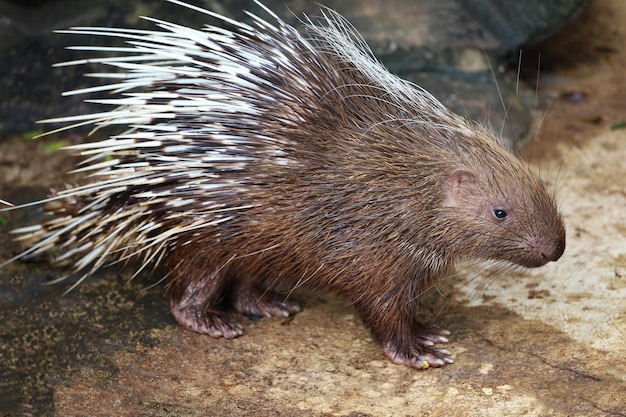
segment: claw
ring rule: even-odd
[[[452,353],[448,350],[443,348],[433,347],[437,344],[448,342],[448,338],[443,335],[450,335],[449,331],[436,329],[418,329],[408,349],[388,341],[384,346],[384,352],[390,358],[393,363],[404,365],[419,369],[426,369],[430,367],[440,367],[445,365],[454,363],[454,360],[450,357]]]
[[[182,308],[174,303],[171,307],[172,314],[179,324],[188,329],[198,333],[206,334],[214,338],[219,338],[223,337],[227,339],[233,339],[243,334],[243,326],[235,319],[226,313],[220,312],[210,312],[202,311],[192,307]]]

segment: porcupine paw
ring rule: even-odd
[[[451,352],[446,349],[433,346],[436,344],[447,343],[450,332],[441,329],[427,328],[417,330],[408,349],[389,342],[384,344],[384,352],[390,358],[393,363],[399,364],[421,369],[426,369],[429,367],[440,367],[444,365],[454,363],[454,359],[450,358]]]
[[[265,317],[287,317],[296,313],[301,310],[300,306],[296,303],[291,301],[287,301],[284,296],[268,290],[249,290],[247,291],[240,291],[233,295],[233,308],[239,313],[245,315],[253,315]]]
[[[214,338],[218,338],[223,337],[227,339],[231,339],[240,336],[243,332],[243,326],[235,319],[226,313],[222,312],[208,312],[195,307],[182,307],[175,305],[171,305],[171,312],[179,324],[188,329],[198,333],[206,334]]]

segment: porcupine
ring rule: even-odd
[[[506,150],[489,130],[453,114],[426,91],[386,71],[351,25],[333,10],[323,9],[319,21],[305,19],[303,35],[258,2],[275,24],[249,13],[254,22],[248,25],[176,0],[169,0],[221,20],[230,30],[208,25],[200,31],[149,17],[156,30],[73,28],[66,33],[126,38],[127,47],[80,47],[76,49],[118,52],[121,56],[79,60],[64,64],[102,63],[125,71],[97,75],[115,81],[71,94],[110,91],[118,96],[91,101],[116,107],[109,112],[60,118],[47,121],[69,123],[64,129],[85,124],[126,126],[128,130],[105,140],[68,147],[87,157],[77,171],[91,172],[92,182],[56,193],[43,202],[54,220],[17,230],[21,238],[37,242],[19,256],[63,252],[55,261],[73,261],[75,273],[83,273],[77,284],[105,264],[136,259],[140,263],[139,272],[149,263],[165,266],[165,290],[175,319],[188,329],[215,337],[235,338],[244,331],[235,314],[284,317],[300,311],[296,303],[274,291],[277,286],[292,289],[304,286],[331,291],[349,300],[393,362],[419,368],[453,363],[450,352],[440,346],[450,333],[418,322],[415,315],[421,297],[451,272],[456,261],[491,260],[534,268],[559,259],[565,248],[565,228],[553,198],[525,164]]]

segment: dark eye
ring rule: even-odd
[[[507,212],[505,210],[499,209],[494,209],[493,212],[494,216],[499,219],[503,219],[507,216]]]

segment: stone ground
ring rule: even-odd
[[[626,121],[625,47],[626,4],[620,0],[594,0],[590,8],[573,23],[575,29],[543,46],[539,87],[542,103],[547,97],[550,107],[537,111],[537,134],[522,153],[556,187],[568,227],[567,250],[560,261],[534,271],[515,271],[502,276],[485,275],[478,269],[466,268],[426,302],[422,317],[450,330],[455,364],[443,368],[418,371],[390,364],[348,304],[327,294],[296,294],[306,308],[292,319],[244,320],[246,335],[233,341],[215,340],[183,330],[169,315],[167,303],[149,277],[126,283],[127,276],[115,270],[104,271],[63,297],[67,285],[42,286],[44,282],[63,273],[42,263],[14,263],[0,272],[0,416],[31,415],[88,416],[443,416],[626,416],[626,127],[619,123]],[[71,162],[47,151],[59,138],[48,138],[32,143],[16,139],[0,142],[0,196],[17,203],[43,197],[49,187],[62,183],[56,174],[70,169]],[[28,224],[39,212],[34,210],[2,216],[0,259],[8,259],[16,249],[6,232],[16,224]]]

